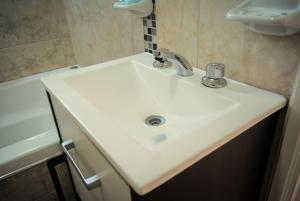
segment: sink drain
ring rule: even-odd
[[[150,126],[160,126],[166,122],[164,121],[166,121],[164,117],[157,115],[152,115],[150,116],[145,119],[145,123]]]

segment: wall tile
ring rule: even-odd
[[[4,0],[0,4],[0,67],[1,81],[6,81],[46,71],[57,68],[75,64],[76,62],[72,45],[69,34],[64,8],[63,0],[20,0],[16,1]]]
[[[0,70],[3,75],[5,80],[9,80],[42,72],[62,67],[71,65],[75,63],[73,53],[71,48],[70,50],[71,43],[69,38],[65,38],[61,39],[57,39],[41,42],[1,49],[0,50]]]
[[[48,40],[60,37],[68,37],[69,35],[67,23],[65,14],[64,5],[62,0],[20,0],[16,1],[6,0],[1,0],[0,17],[0,48],[8,47],[35,42]]]
[[[288,97],[291,93],[294,77],[300,58],[300,34],[287,37],[280,37],[268,36],[252,32],[248,30],[241,24],[237,22],[232,22],[225,19],[226,12],[244,0],[228,0],[224,1],[214,0],[199,0],[191,1],[175,0],[176,1],[167,0],[163,1],[157,1],[157,28],[158,46],[168,48],[174,50],[183,55],[195,66],[204,69],[207,63],[214,62],[221,62],[226,64],[226,75],[227,77],[282,94]]]
[[[1,0],[0,19],[0,48],[3,48],[23,44],[39,41],[50,40],[50,22],[54,14],[52,16],[53,5],[52,7],[51,1],[45,0],[29,0],[31,1],[23,0],[16,1],[6,0]]]
[[[179,53],[185,57],[192,65],[197,66],[197,46],[198,22],[197,24],[199,13],[199,0],[191,0],[187,1],[183,0],[165,0],[156,2],[157,26],[157,30],[158,48],[166,48],[172,51]]]
[[[20,77],[20,73],[19,69],[18,69],[16,64],[16,60],[14,60],[8,61],[9,53],[9,52],[2,51],[0,48],[0,73],[2,78],[1,78],[3,82],[6,81],[16,79]]]
[[[4,82],[4,77],[2,71],[0,69],[0,83],[3,82]]]
[[[76,58],[79,64],[85,66],[105,61],[130,55],[139,52],[143,52],[143,40],[142,36],[143,30],[141,20],[137,21],[137,17],[125,11],[112,8],[114,0],[64,0],[69,27]]]
[[[198,45],[198,66],[203,69],[208,62],[222,62],[226,64],[226,76],[255,86],[273,91],[284,95],[288,97],[291,93],[294,77],[300,57],[300,35],[285,37],[277,37],[254,33],[248,30],[241,24],[236,22],[232,22],[225,19],[226,12],[233,7],[242,2],[242,0],[229,0],[225,1],[211,0],[200,0],[200,7]]]
[[[63,67],[72,65],[77,63],[74,52],[71,39],[70,37],[65,37],[67,38],[60,38],[53,40],[55,41],[55,45],[58,53],[59,54],[63,56],[63,60],[62,60],[55,62],[55,65],[59,67]]]
[[[143,36],[139,35],[143,33],[142,26],[143,28],[143,23],[141,19],[137,17],[131,16],[132,25],[132,30],[133,30],[131,34],[132,34],[130,38],[131,38],[132,50],[132,54],[135,54],[143,52],[144,45],[143,41],[144,42]]]
[[[142,20],[128,12],[115,9],[112,6],[115,0],[71,0],[30,0],[20,0],[16,1],[2,0],[0,10],[0,58],[3,58],[0,62],[1,81],[5,81],[45,71],[78,63],[84,66],[143,52],[143,31]]]
[[[51,39],[62,38],[70,37],[68,26],[68,24],[66,16],[65,9],[64,5],[63,0],[50,0],[52,1],[53,9],[52,14],[53,12],[53,17],[51,17],[51,21],[50,34]]]

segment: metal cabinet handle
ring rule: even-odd
[[[94,175],[90,177],[86,178],[84,176],[82,172],[69,152],[69,150],[73,149],[75,148],[75,144],[70,140],[69,140],[62,143],[63,152],[65,153],[67,157],[70,161],[79,175],[81,179],[85,185],[88,190],[91,190],[101,185],[100,177],[98,175]]]

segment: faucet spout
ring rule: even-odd
[[[190,63],[182,56],[176,53],[174,53],[170,51],[167,49],[160,49],[158,55],[159,53],[159,57],[162,58],[166,59],[166,58],[170,60],[175,64],[177,71],[177,75],[185,77],[190,76],[191,76],[195,73],[193,73],[193,69]]]

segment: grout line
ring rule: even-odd
[[[197,30],[196,35],[196,66],[194,66],[198,68],[201,69],[199,66],[200,66],[199,63],[199,41],[200,25],[200,12],[199,12],[197,12],[197,23],[196,27],[197,25],[196,32]],[[199,5],[198,4],[199,11],[200,11],[201,7],[201,1],[198,1]]]

